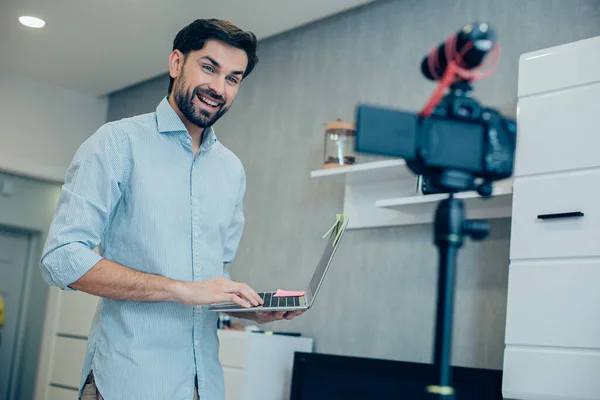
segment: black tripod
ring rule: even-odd
[[[465,207],[463,201],[450,194],[448,198],[443,200],[438,204],[435,216],[434,229],[435,244],[439,251],[439,267],[437,308],[435,334],[434,364],[439,372],[439,383],[427,387],[430,399],[454,400],[455,396],[450,366],[451,360],[452,335],[456,262],[457,250],[462,246],[464,234],[475,240],[484,240],[489,231],[489,224],[482,220],[465,220]]]

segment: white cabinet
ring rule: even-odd
[[[598,117],[600,109],[600,37],[598,37],[521,55],[519,66],[519,85],[517,149],[513,193],[509,279],[504,363],[503,396],[512,399],[600,399],[600,251],[600,141]]]
[[[35,400],[64,400],[76,398],[87,348],[87,339],[99,298],[79,291],[63,291],[53,286],[50,291],[46,325],[44,335],[44,357],[40,358]]]
[[[65,334],[79,336],[86,339],[89,333],[98,303],[98,297],[79,291],[62,291],[60,294],[58,319],[56,329],[57,334]]]
[[[69,338],[57,336],[55,341],[54,356],[51,361],[50,374],[50,381],[52,385],[62,385],[69,388],[77,388],[79,387],[83,364],[85,359],[87,346],[87,339]]]
[[[220,343],[220,359],[225,375],[225,400],[251,400],[255,399],[268,400],[280,400],[289,399],[290,394],[293,362],[295,352],[313,352],[313,339],[304,337],[296,337],[281,335],[268,335],[259,333],[219,330],[218,332]]]
[[[46,399],[49,400],[73,400],[77,399],[77,392],[71,390],[58,387],[48,387]]]

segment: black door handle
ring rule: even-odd
[[[555,213],[549,214],[541,214],[537,216],[538,219],[543,220],[555,219],[570,218],[579,218],[584,216],[584,213],[580,211],[579,211],[574,212]]]

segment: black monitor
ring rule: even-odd
[[[426,391],[426,387],[436,383],[438,379],[438,370],[431,364],[408,362],[312,353],[295,352],[290,400],[317,400],[354,399],[358,400],[389,399],[404,399],[409,400],[432,399]],[[502,370],[495,370],[452,366],[455,400],[502,400]]]

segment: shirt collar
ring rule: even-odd
[[[180,118],[170,104],[166,96],[159,104],[156,110],[158,130],[162,133],[175,132],[187,132],[187,130]]]
[[[203,141],[201,145],[201,149],[206,150],[210,149],[217,141],[216,135],[215,135],[213,127],[212,126],[204,130]]]
[[[160,133],[164,133],[183,132],[188,134],[187,129],[176,112],[172,107],[168,100],[167,96],[158,104],[156,111],[158,129]],[[203,141],[200,149],[207,150],[218,141],[217,140],[213,127],[210,127],[205,130],[203,137]]]

